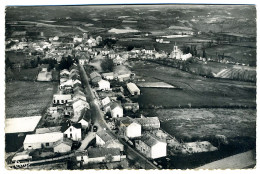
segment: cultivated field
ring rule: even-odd
[[[162,81],[177,87],[181,87],[181,90],[173,89],[159,89],[141,88],[141,95],[138,100],[141,108],[152,108],[156,107],[169,108],[182,108],[186,107],[191,108],[199,108],[206,107],[204,108],[217,107],[256,107],[256,85],[255,83],[218,79],[214,79],[206,78],[181,71],[177,69],[160,65],[153,63],[148,63],[141,61],[131,63],[133,72],[139,76],[142,76],[147,82],[156,81]]]
[[[6,83],[5,99],[6,105],[5,109],[6,117],[6,118],[21,117],[36,115],[40,115],[46,108],[46,107],[50,105],[52,101],[52,96],[55,91],[56,93],[57,87],[57,83],[53,83],[49,82],[47,83],[43,82],[17,81],[13,81],[15,82],[10,82]]]

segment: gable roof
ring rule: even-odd
[[[147,145],[151,147],[157,144],[158,143],[163,142],[161,143],[166,143],[166,139],[165,141],[163,140],[161,140],[157,137],[149,133],[147,133],[143,135],[140,140],[146,144]]]
[[[120,149],[118,148],[89,148],[88,151],[88,157],[91,158],[103,157],[109,155],[115,156],[120,155]]]
[[[56,142],[55,142],[53,146],[55,147],[63,143],[64,144],[69,145],[67,146],[72,146],[73,142],[73,141],[67,138],[62,138],[64,139],[59,140]]]
[[[68,128],[72,126],[77,129],[81,129],[82,127],[81,123],[72,123],[74,124],[68,123],[63,123],[61,128],[61,132],[65,132]]]
[[[102,130],[102,131],[97,132],[96,135],[100,137],[105,143],[114,139],[107,131]]]
[[[127,127],[133,123],[136,123],[140,125],[139,123],[138,123],[133,119],[127,116],[128,117],[122,117],[120,120],[121,123],[126,127]]]
[[[147,117],[145,118],[136,118],[134,119],[142,125],[142,127],[149,127],[156,128],[160,128],[160,121],[158,117]]]
[[[60,132],[61,128],[61,126],[55,126],[57,127],[52,127],[40,128],[36,129],[35,133],[38,134],[48,133],[55,132]]]
[[[25,143],[40,143],[51,142],[55,142],[63,138],[63,133],[59,132],[50,132],[52,133],[36,134],[30,134],[26,135],[24,142]]]

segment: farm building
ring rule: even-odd
[[[97,72],[93,72],[90,74],[90,78],[92,82],[93,83],[97,83],[102,79],[100,74]]]
[[[120,121],[119,125],[120,123],[119,129],[120,131],[125,137],[132,138],[140,137],[141,135],[141,126],[138,122],[133,119],[129,117],[122,117],[124,118],[120,118],[119,123]]]
[[[53,127],[49,127],[43,128],[39,128],[35,130],[35,134],[41,134],[55,132],[61,132],[61,126],[57,126]]]
[[[108,72],[110,73],[103,73],[102,75],[104,79],[109,80],[113,80],[114,78],[114,73],[112,72]]]
[[[83,161],[83,164],[94,163],[102,163],[107,160],[107,162],[112,162],[121,161],[121,158],[125,158],[125,156],[121,156],[120,149],[116,148],[90,148],[85,152],[78,152],[76,155],[76,160],[80,162]],[[108,156],[112,157],[109,161]]]
[[[53,96],[53,104],[65,104],[71,101],[72,101],[72,95],[68,94],[63,94],[65,95],[61,94],[56,94],[54,95]]]
[[[118,139],[113,138],[107,131],[102,130],[102,131],[97,132],[96,137],[96,145],[108,148],[119,148],[121,152],[122,151],[124,150],[124,145],[120,143]]]
[[[52,79],[52,73],[47,71],[47,68],[43,68],[42,71],[40,71],[37,77],[37,81],[51,81]]]
[[[34,149],[49,148],[53,148],[54,143],[55,143],[60,140],[63,139],[63,133],[59,132],[51,132],[53,133],[36,134],[34,134],[26,135],[23,145],[25,150],[30,149]]]
[[[110,90],[110,82],[102,79],[103,80],[101,80],[98,82],[99,90]]]
[[[29,117],[11,118],[5,119],[5,143],[9,145],[5,147],[6,152],[14,152],[18,150],[19,148],[23,146],[23,144],[26,134],[34,132],[42,117],[43,116],[33,116]]]
[[[110,107],[111,116],[114,118],[124,117],[123,116],[123,109],[121,105],[115,102],[111,104]]]
[[[73,143],[72,140],[65,138],[62,139],[56,142],[53,146],[53,148],[54,152],[59,153],[66,153],[71,151],[72,143]]]
[[[136,140],[135,143],[136,149],[137,149],[147,157],[147,158],[154,159],[162,157],[165,157],[167,154],[167,145],[166,140],[161,140],[155,136],[151,134],[147,133],[141,137],[140,140]]]
[[[140,95],[140,89],[133,83],[128,83],[127,86],[127,88],[131,94],[132,95]]]
[[[144,130],[148,130],[159,129],[160,127],[160,121],[158,117],[146,117],[144,118],[135,118],[136,121],[142,125],[142,129]]]
[[[71,124],[69,123],[64,123],[62,126],[61,130],[63,133],[66,139],[67,138],[68,138],[74,141],[80,141],[82,139],[81,134],[81,129],[82,127],[80,123]]]

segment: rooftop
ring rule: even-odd
[[[88,150],[88,154],[89,158],[93,158],[102,157],[109,155],[116,156],[116,155],[120,155],[120,149],[118,148],[89,148]]]
[[[147,133],[148,134],[144,134],[141,138],[140,140],[144,142],[146,144],[151,147],[152,146],[156,145],[157,143],[162,142],[166,143],[166,141],[162,140],[161,140],[155,136],[151,134]]]
[[[57,127],[52,127],[40,128],[36,129],[36,133],[35,131],[36,134],[40,134],[54,132],[60,132],[61,128],[61,126],[55,126]]]
[[[26,135],[24,142],[25,143],[40,143],[51,142],[55,142],[61,139],[63,139],[63,133],[59,132],[51,132],[53,133],[38,134],[34,134]]]
[[[104,130],[97,132],[96,136],[97,134],[105,143],[111,140],[113,140],[113,137],[106,131],[102,131]]]
[[[29,117],[25,117],[15,118],[10,118],[5,120],[5,133],[15,133],[30,132],[34,131],[39,122],[42,117],[43,116],[33,116]]]

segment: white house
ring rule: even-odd
[[[90,121],[88,121],[83,118],[77,122],[80,123],[83,129],[87,129],[88,128],[90,123],[88,122]]]
[[[72,95],[68,94],[57,94],[53,95],[53,104],[65,104],[71,101],[72,101]]]
[[[123,116],[123,109],[121,105],[115,102],[111,104],[110,107],[111,116],[114,118],[124,117]]]
[[[104,79],[109,80],[113,80],[114,78],[114,73],[112,72],[108,73],[103,73],[102,75]]]
[[[138,122],[133,119],[129,117],[124,117],[120,119],[120,130],[122,134],[123,132],[123,135],[129,138],[133,138],[140,137],[141,135],[141,126]]]
[[[143,135],[140,140],[136,140],[135,143],[136,149],[137,149],[147,157],[147,158],[154,159],[162,157],[165,157],[167,154],[167,145],[166,140],[161,140],[155,136],[151,134],[147,133],[148,134]]]
[[[24,148],[25,150],[30,149],[34,149],[49,148],[53,148],[54,143],[55,143],[60,140],[63,139],[63,133],[59,132],[51,132],[53,133],[37,134],[30,134],[26,135],[25,139],[23,143]]]
[[[69,123],[65,123],[64,125],[63,123],[61,130],[63,133],[66,139],[67,138],[68,138],[74,141],[81,141],[82,138],[81,133],[81,128],[82,128],[80,123],[71,124]]]
[[[111,102],[110,98],[108,97],[107,97],[101,100],[101,102],[103,107]]]
[[[103,80],[101,80],[98,82],[99,90],[110,90],[110,82],[102,79]]]
[[[131,94],[132,95],[140,95],[140,89],[133,83],[128,83],[127,86],[127,88]]]
[[[121,156],[120,149],[114,148],[89,148],[87,151],[79,152],[76,153],[76,160],[79,162],[83,162],[83,166],[84,164],[93,163],[97,163],[112,162],[116,162],[121,161],[122,158],[125,158],[125,156]],[[108,159],[109,155],[111,157],[112,157],[109,161]]]
[[[54,152],[59,153],[67,153],[71,151],[72,144],[72,140],[65,138],[64,138],[60,140],[55,143],[53,148]]]

